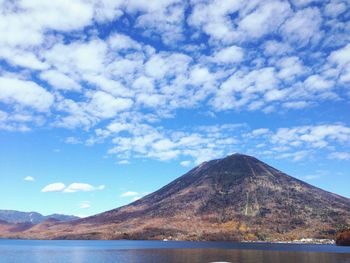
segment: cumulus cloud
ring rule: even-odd
[[[339,49],[334,51],[329,55],[328,59],[336,68],[335,74],[337,74],[340,82],[345,83],[349,83],[350,81],[350,58],[349,60],[350,52],[350,44],[347,44],[347,45]]]
[[[3,45],[16,46],[27,46],[41,44],[44,39],[44,32],[47,30],[57,30],[68,31],[81,28],[92,22],[93,14],[93,10],[92,6],[82,1],[78,1],[72,2],[68,0],[58,1],[54,0],[49,3],[41,1],[22,1],[2,3],[1,10],[2,13],[0,25],[1,25],[0,29],[3,33],[0,38],[0,43]],[[32,21],[29,25],[28,21]],[[63,16],[65,19],[61,20]]]
[[[79,204],[79,208],[83,209],[87,209],[91,208],[91,203],[88,201],[84,201]]]
[[[243,49],[237,46],[231,46],[220,50],[215,53],[212,60],[217,63],[234,63],[241,62],[243,59],[244,53]]]
[[[133,102],[131,99],[123,98],[117,98],[105,92],[101,91],[96,91],[92,96],[91,100],[87,106],[87,110],[90,112],[94,115],[101,118],[111,118],[115,116],[118,112],[128,109],[132,106]]]
[[[329,102],[345,101],[350,94],[348,87],[350,80],[350,52],[349,37],[350,31],[345,14],[349,6],[346,1],[282,0],[254,1],[187,1],[172,0],[147,2],[143,1],[52,1],[6,1],[0,5],[0,59],[4,66],[0,78],[0,129],[8,131],[29,131],[45,125],[55,128],[77,129],[83,133],[80,139],[67,135],[66,143],[84,143],[89,145],[102,142],[112,143],[109,153],[117,156],[117,163],[126,164],[130,162],[130,157],[155,159],[163,161],[176,160],[182,165],[196,164],[207,159],[216,158],[235,150],[242,136],[222,125],[212,125],[203,130],[192,127],[171,127],[167,123],[172,118],[176,121],[181,114],[208,111],[216,115],[232,112],[271,114],[322,107]],[[281,151],[287,147],[297,147],[294,155],[285,150],[282,155],[286,158],[302,159],[313,148],[323,149],[340,144],[339,134],[346,137],[346,126],[341,124],[321,125],[312,123],[308,126],[286,127],[275,131],[256,128],[248,137],[254,140],[261,138],[268,140],[256,144],[274,146],[276,151]],[[64,190],[74,191],[79,187],[70,185]],[[287,133],[295,139],[288,141],[285,137]],[[80,185],[81,189],[92,189],[87,186]],[[320,130],[327,131],[322,138]],[[340,131],[337,136],[332,130]]]
[[[63,190],[63,192],[69,193],[80,192],[88,192],[100,190],[104,190],[105,189],[105,185],[96,186],[96,187],[89,184],[83,183],[72,183]]]
[[[41,73],[40,76],[42,79],[47,81],[52,86],[57,89],[68,90],[78,91],[81,90],[81,86],[75,81],[66,75],[54,70],[49,70]]]
[[[183,161],[179,163],[181,164],[180,165],[184,167],[189,167],[191,165],[191,161]]]
[[[255,144],[253,152],[276,159],[287,159],[296,161],[300,161],[315,157],[324,154],[331,159],[341,159],[345,160],[347,157],[347,152],[343,151],[349,147],[350,132],[350,128],[342,124],[324,124],[320,125],[316,125],[300,126],[284,128],[280,128],[276,130],[266,129],[257,129],[252,131],[245,135],[245,138],[249,138]],[[338,152],[334,150],[338,148]]]
[[[28,21],[36,21],[36,27],[29,30],[31,38],[21,42],[25,47],[17,45],[17,40],[9,38],[5,48],[0,50],[0,56],[12,65],[27,68],[36,78],[29,81],[17,80],[16,86],[38,85],[26,90],[47,103],[30,100],[30,95],[23,96],[6,92],[1,100],[10,103],[24,104],[38,111],[52,109],[54,113],[54,126],[88,129],[123,112],[141,112],[145,109],[152,112],[161,119],[167,116],[173,116],[178,109],[191,109],[200,105],[212,107],[211,111],[240,110],[270,112],[282,108],[295,110],[317,105],[319,101],[339,98],[333,89],[315,91],[315,87],[332,86],[335,79],[304,65],[304,60],[309,60],[311,56],[320,60],[325,54],[311,54],[304,52],[287,56],[298,48],[310,43],[317,44],[323,35],[321,10],[342,10],[343,6],[333,1],[323,7],[309,6],[311,2],[292,2],[298,8],[293,10],[288,2],[276,0],[262,2],[226,1],[216,1],[209,3],[194,1],[189,5],[177,0],[151,2],[153,3],[122,1],[113,4],[109,1],[97,1],[69,3],[65,1],[56,8],[58,1],[51,4],[21,1],[3,6],[3,21],[15,27],[15,18],[24,16]],[[109,23],[114,19],[114,23],[124,23],[131,31],[136,28],[142,32],[144,39],[140,40],[116,30],[100,38],[97,27],[85,33],[87,37],[65,38],[67,33],[92,25],[95,20],[99,23]],[[341,73],[340,81],[347,82],[349,69],[343,70],[343,64],[336,52],[347,52],[339,50],[329,55],[329,62],[337,65],[337,71]],[[186,47],[196,46],[198,39],[202,39],[200,48],[183,50],[172,45],[181,40]],[[159,35],[165,45],[173,48],[159,49],[150,35]],[[124,14],[135,15],[135,24],[118,20]],[[54,92],[55,100],[43,85],[38,79],[44,80]],[[55,19],[62,16],[62,10],[66,10],[64,24]],[[51,15],[50,19],[42,20],[42,10]],[[7,124],[8,129],[16,130],[17,124]],[[201,33],[210,36],[209,42],[202,38]],[[301,77],[300,83],[290,83]],[[49,34],[56,29],[55,35]],[[263,39],[269,34],[268,41]],[[79,92],[79,96],[70,93]]]
[[[89,185],[91,184],[81,183],[73,183],[67,186],[65,184],[61,183],[53,183],[44,187],[41,191],[44,192],[63,192],[67,193],[84,192],[89,192],[93,191],[104,190],[105,189],[105,185],[95,186]]]
[[[282,128],[278,129],[276,133],[272,136],[272,140],[274,143],[281,144],[295,145],[297,146],[301,144],[307,144],[310,146],[317,148],[322,148],[327,146],[331,141],[346,142],[350,140],[350,128],[340,124],[338,125],[327,125],[307,126],[303,126],[292,128]]]
[[[350,153],[348,152],[332,152],[329,156],[330,159],[347,160],[350,160]]]
[[[287,1],[266,1],[261,3],[255,10],[248,14],[244,14],[244,16],[242,20],[238,22],[238,28],[240,37],[245,38],[259,38],[278,29],[280,25],[284,22],[291,12],[291,9]]]
[[[302,47],[308,44],[317,44],[320,39],[323,33],[320,29],[322,18],[319,9],[315,8],[307,8],[299,11],[293,16],[286,21],[281,28],[282,36],[289,42],[294,45],[298,45],[298,46]]]
[[[53,103],[54,99],[53,95],[37,84],[35,82],[6,77],[0,77],[0,101],[1,101],[7,104],[16,104],[21,107],[31,107],[39,111],[46,111],[50,108]]]
[[[326,15],[332,17],[336,17],[346,11],[347,6],[346,3],[339,1],[330,1],[325,7],[324,11]]]
[[[237,141],[230,132],[238,127],[235,125],[227,125],[208,127],[206,131],[204,127],[197,128],[191,132],[167,131],[165,130],[161,132],[148,125],[141,125],[135,124],[128,132],[128,136],[118,136],[111,140],[116,145],[108,151],[110,154],[114,154],[123,159],[127,158],[132,155],[164,161],[173,160],[181,156],[188,156],[195,159],[195,163],[197,164],[207,160],[222,156],[224,152],[233,150]]]
[[[27,176],[23,178],[25,179],[23,180],[31,182],[35,181],[35,178],[31,176]]]
[[[122,192],[121,197],[134,197],[139,195],[140,193],[133,191],[128,191],[123,193]]]
[[[67,137],[65,140],[65,143],[70,144],[78,144],[82,143],[81,140],[75,137],[69,136],[71,137]]]
[[[59,192],[63,191],[66,187],[65,184],[61,183],[53,183],[48,185],[47,185],[40,191],[43,192]]]
[[[125,165],[130,164],[130,161],[128,160],[121,160],[117,162],[119,163],[117,164]]]

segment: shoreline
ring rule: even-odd
[[[244,240],[238,241],[216,240],[215,241],[211,240],[186,240],[164,239],[149,239],[141,240],[143,239],[138,240],[134,239],[41,239],[19,238],[10,238],[2,237],[0,240],[12,240],[35,241],[148,241],[171,242],[206,242],[221,243],[225,242],[230,243],[234,243],[257,244],[299,244],[322,245],[336,245],[335,240],[331,239],[323,239],[305,238],[298,240],[292,240],[288,241],[284,240],[260,241],[250,241]]]
[[[329,245],[336,245],[336,244],[335,240],[331,239],[320,239],[308,238],[304,238],[299,240],[283,241],[276,240],[270,241],[240,241],[243,243],[262,243],[281,244],[313,244],[318,245],[322,244]]]

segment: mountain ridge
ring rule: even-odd
[[[71,215],[55,214],[53,214],[45,216],[37,212],[32,211],[30,212],[26,212],[14,210],[0,209],[0,220],[5,221],[9,223],[28,223],[37,224],[51,218],[56,219],[60,221],[70,221],[74,220],[79,219],[79,217]]]
[[[262,240],[266,241],[277,240],[292,240],[306,237],[319,238],[332,238],[338,230],[350,226],[350,199],[320,189],[288,175],[277,169],[251,156],[239,154],[234,154],[221,159],[213,160],[203,163],[156,191],[130,204],[89,217],[66,223],[46,222],[12,235],[27,238],[58,239],[158,239],[195,240]]]

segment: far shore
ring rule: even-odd
[[[322,239],[308,238],[304,238],[299,240],[283,241],[276,240],[270,241],[241,241],[244,243],[262,243],[281,244],[335,244],[335,240],[331,239]]]
[[[336,244],[335,240],[331,239],[304,238],[299,240],[268,240],[264,241],[260,240],[243,240],[239,241],[217,240],[182,240],[169,238],[159,239],[148,239],[144,240],[130,239],[38,239],[14,238],[0,237],[0,240],[24,240],[47,241],[127,241],[125,240],[132,241],[147,241],[180,242],[221,242],[244,243],[254,243],[259,244],[257,243],[266,244],[310,244],[321,245],[319,244],[328,245],[334,245]]]

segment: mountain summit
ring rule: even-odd
[[[287,240],[307,237],[322,238],[332,237],[336,231],[350,225],[350,200],[346,198],[317,188],[284,173],[251,156],[240,154],[234,154],[225,158],[205,162],[157,191],[137,201],[125,206],[90,217],[74,221],[70,223],[55,223],[27,230],[20,234],[26,237],[37,238],[57,238],[118,239],[122,238],[133,239],[160,239],[167,238],[185,240]]]

